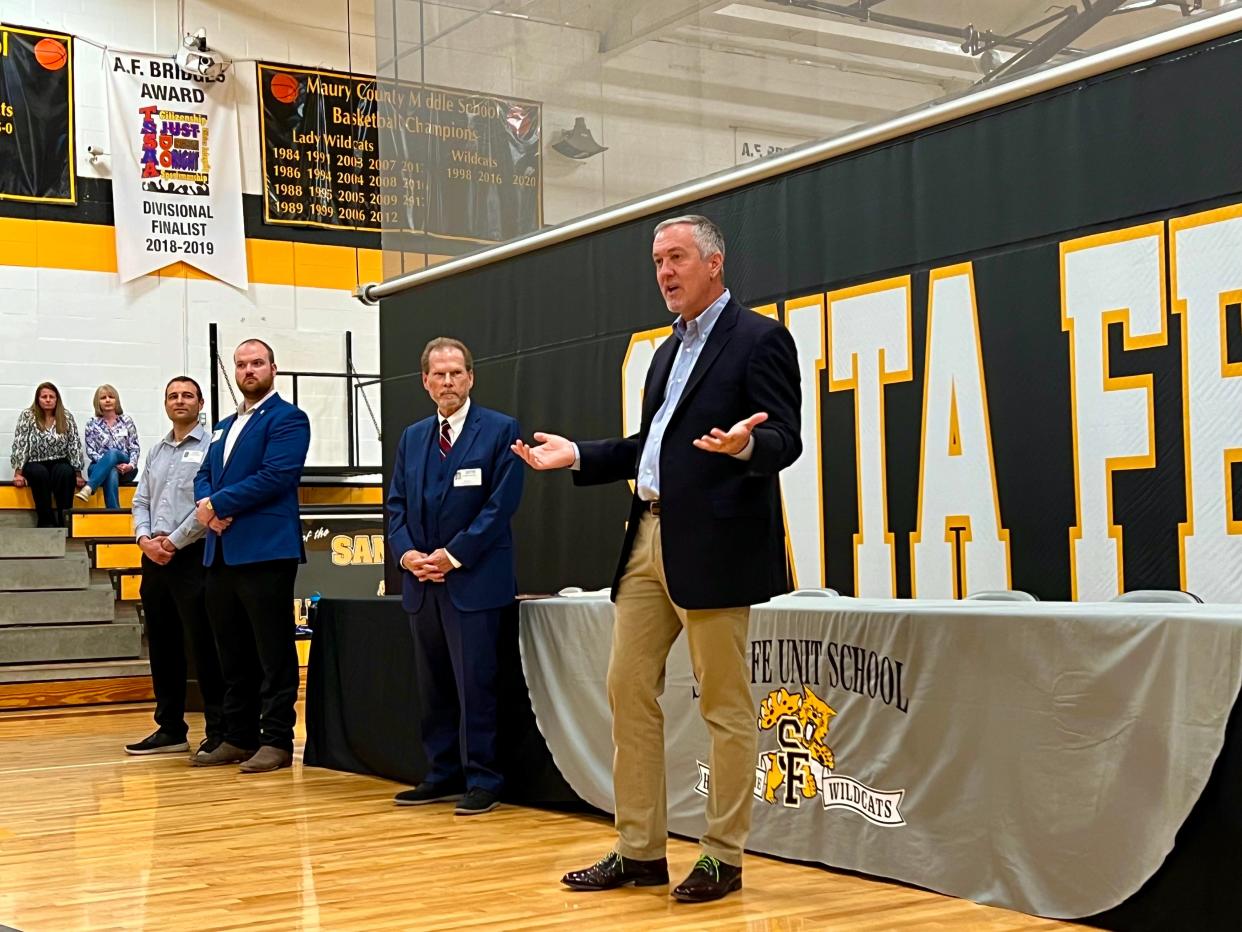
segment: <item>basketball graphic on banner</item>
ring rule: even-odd
[[[272,77],[270,84],[271,94],[280,102],[290,104],[295,102],[301,90],[299,82],[289,74],[283,73],[278,73]]]
[[[68,53],[64,44],[52,38],[42,38],[34,46],[35,58],[41,66],[50,71],[56,71],[64,67],[67,62]]]

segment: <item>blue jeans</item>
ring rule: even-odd
[[[112,509],[119,508],[119,486],[121,477],[116,468],[119,464],[129,463],[128,455],[118,450],[108,450],[90,467],[87,482],[92,489],[103,489],[105,507]]]

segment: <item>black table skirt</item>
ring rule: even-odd
[[[427,762],[421,748],[420,711],[412,636],[398,597],[320,600],[313,624],[313,638],[307,675],[305,765],[378,776],[408,785],[417,784],[426,773]],[[518,614],[516,605],[502,616],[499,649],[498,720],[498,764],[506,782],[501,797],[512,803],[586,807],[562,778],[536,725],[520,663],[518,643]]]
[[[1224,743],[1204,790],[1177,833],[1174,846],[1162,865],[1135,894],[1113,909],[1077,922],[1127,932],[1167,932],[1171,930],[1234,930],[1242,927],[1242,917],[1238,908],[1242,875],[1242,698],[1234,704],[1227,723]]]

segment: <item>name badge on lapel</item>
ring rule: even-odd
[[[203,460],[203,451],[199,450],[188,450],[183,452],[183,460],[192,463],[201,463]]]
[[[211,442],[213,443],[222,438],[224,433],[223,429],[216,429],[213,433],[211,438]]]
[[[455,472],[453,479],[453,487],[481,486],[482,482],[482,472],[481,468],[470,468],[466,469],[460,469]]]

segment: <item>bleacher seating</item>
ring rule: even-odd
[[[130,511],[135,486],[123,486],[120,491],[122,509],[104,510],[101,492],[70,513],[69,531],[34,529],[33,501],[28,489],[0,482],[0,654],[0,684],[31,683],[50,686],[70,679],[108,684],[108,696],[149,700],[149,666],[145,660],[139,592],[141,551],[133,540]],[[379,485],[305,485],[298,495],[304,505],[374,505],[382,503],[384,493]],[[146,686],[117,694],[116,682],[140,682]],[[76,690],[74,702],[90,701],[89,690]],[[300,655],[305,664],[305,643],[299,643]],[[0,708],[6,707],[5,697],[0,694]]]

